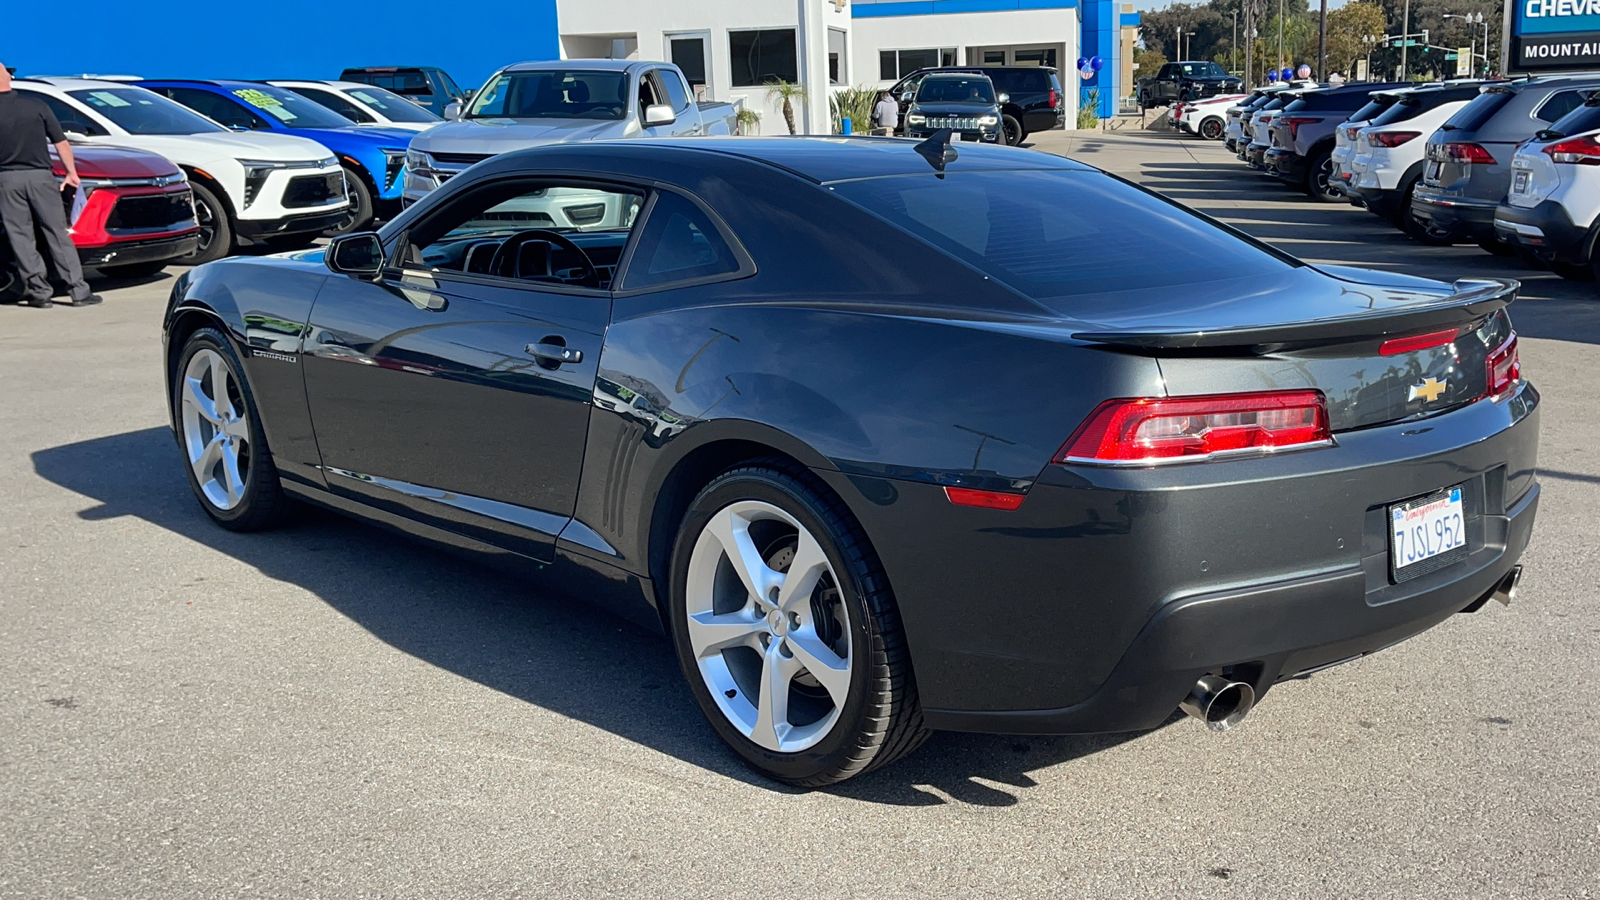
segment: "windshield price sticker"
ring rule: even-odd
[[[233,90],[233,94],[252,106],[265,112],[284,122],[289,122],[298,117],[292,111],[288,110],[278,98],[256,89]]]
[[[99,102],[102,105],[112,107],[124,107],[132,105],[127,101],[110,92],[104,91],[93,91],[89,95],[92,99]]]

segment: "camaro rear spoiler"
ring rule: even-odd
[[[1455,281],[1453,293],[1432,302],[1349,315],[1229,329],[1101,332],[1074,332],[1075,339],[1093,343],[1149,350],[1200,350],[1324,342],[1368,338],[1457,327],[1473,323],[1512,303],[1521,284],[1511,279],[1477,278]]]

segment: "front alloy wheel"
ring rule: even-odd
[[[716,732],[754,769],[774,779],[805,787],[822,787],[908,754],[926,738],[898,615],[882,566],[847,507],[806,469],[775,461],[736,469],[715,478],[690,505],[679,532],[671,573],[670,615],[675,646],[691,691]]]

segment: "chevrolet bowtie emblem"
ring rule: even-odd
[[[1431,402],[1437,399],[1445,390],[1447,386],[1446,382],[1430,377],[1420,383],[1409,387],[1408,402],[1421,399],[1425,402]]]

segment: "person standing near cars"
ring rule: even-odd
[[[881,93],[880,98],[874,110],[874,118],[878,127],[882,129],[887,129],[888,134],[893,135],[898,125],[900,108],[898,103],[888,91]]]
[[[66,282],[72,306],[87,306],[101,302],[85,282],[76,250],[70,238],[61,192],[70,186],[77,190],[80,182],[71,148],[56,117],[44,103],[13,90],[9,70],[0,64],[0,220],[10,244],[25,295],[22,303],[37,308],[50,308],[53,294],[45,261],[38,246],[41,239],[60,278]],[[49,145],[55,146],[67,174],[64,182],[57,184],[48,150]]]

